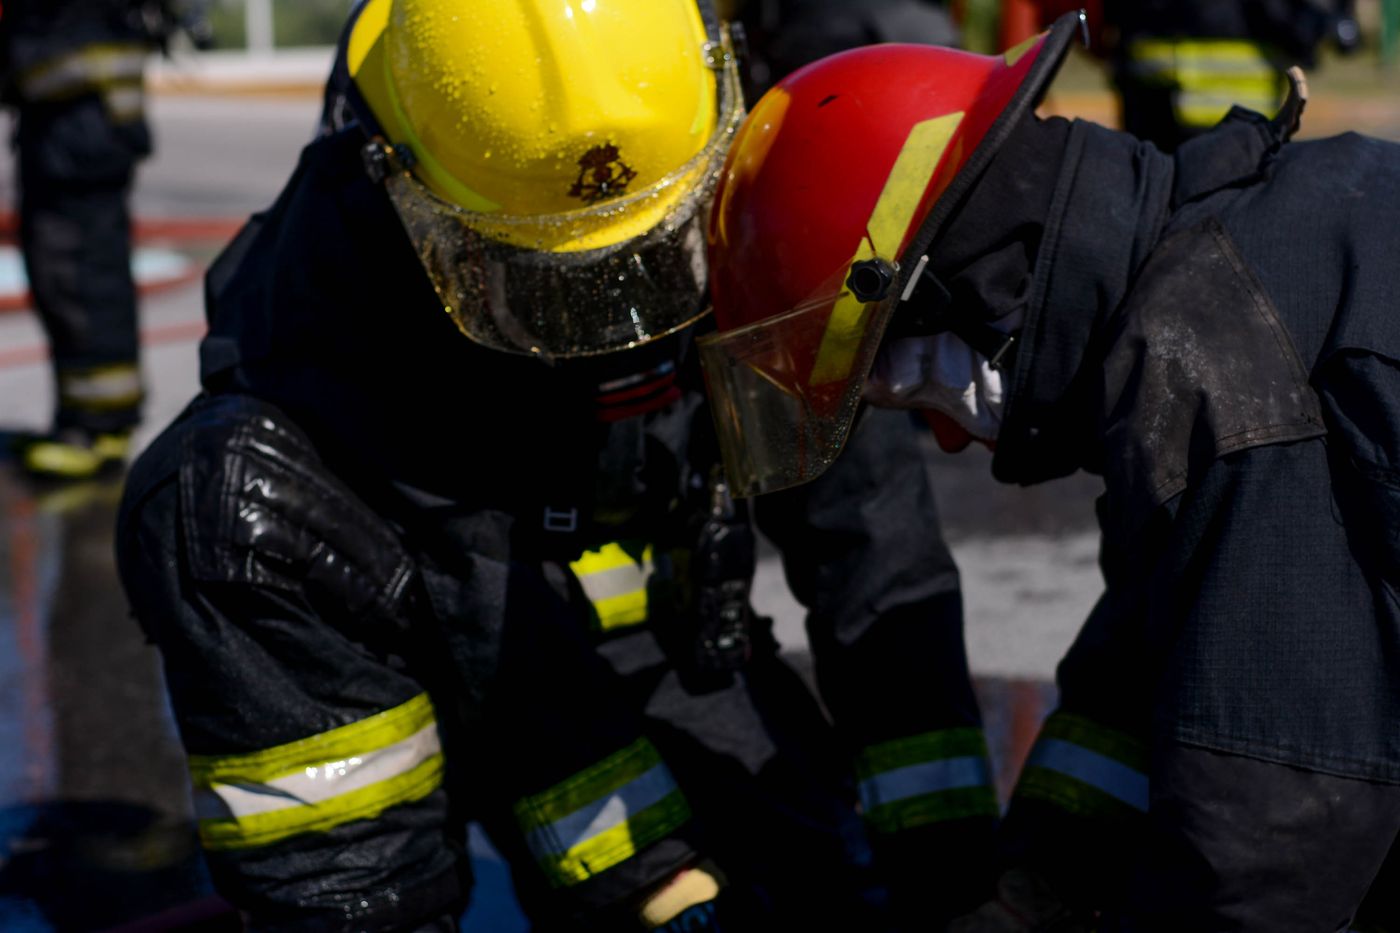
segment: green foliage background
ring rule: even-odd
[[[277,47],[324,46],[333,44],[338,40],[341,28],[352,5],[352,0],[274,0],[273,9],[275,43]],[[245,6],[243,0],[218,0],[210,11],[216,48],[243,48],[246,44],[245,21]]]

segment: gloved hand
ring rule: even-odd
[[[951,419],[972,437],[987,442],[994,442],[1000,429],[1004,398],[1002,373],[981,354],[951,332],[923,336],[904,337],[887,341],[881,348],[869,377],[864,394],[866,401],[878,407],[933,410]]]
[[[708,933],[720,930],[716,901],[723,883],[722,876],[711,863],[706,862],[683,871],[644,901],[639,911],[639,917],[645,929],[665,931],[665,933]]]

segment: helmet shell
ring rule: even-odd
[[[876,45],[840,53],[797,71],[774,87],[755,105],[732,146],[716,194],[708,235],[716,320],[721,330],[741,327],[805,304],[840,279],[871,234],[884,234],[885,241],[871,243],[874,254],[897,264],[932,208],[1021,89],[1047,37],[1043,33],[1001,56],[988,56],[928,45]],[[900,200],[898,216],[908,221],[898,230],[870,231],[881,198]],[[916,154],[923,162],[912,186],[908,175],[887,191],[901,158]]]
[[[706,237],[717,331],[698,341],[728,474],[738,494],[752,495],[806,482],[827,469],[843,447],[886,326],[912,277],[950,215],[1018,121],[1027,115],[1057,70],[1081,19],[1073,13],[1000,56],[985,56],[937,46],[891,44],[859,48],[828,57],[791,74],[760,99],[740,129],[721,173]]]
[[[409,146],[415,157],[414,174],[442,199],[475,215],[543,218],[589,207],[649,187],[683,166],[708,145],[718,123],[716,70],[706,54],[711,38],[694,0],[368,0],[360,9],[346,42],[347,69],[388,142]],[[565,250],[605,247],[646,231],[668,212],[664,199],[618,215],[580,242],[551,243],[547,230],[505,237]]]

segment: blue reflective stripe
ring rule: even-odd
[[[987,760],[979,756],[967,756],[920,763],[878,774],[861,781],[860,787],[861,800],[867,810],[872,810],[877,806],[923,795],[961,788],[992,785]]]
[[[562,855],[577,846],[611,829],[624,824],[632,816],[661,801],[679,790],[665,764],[657,764],[643,774],[604,797],[550,824],[528,833],[529,848],[538,855]]]
[[[1042,737],[1036,744],[1027,763],[1027,767],[1039,767],[1060,773],[1089,785],[1140,811],[1147,812],[1149,800],[1149,784],[1147,775],[1109,757],[1064,740]]]

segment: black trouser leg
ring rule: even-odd
[[[1178,744],[1154,749],[1145,851],[1134,873],[1125,910],[1102,925],[1104,931],[1186,931],[1190,930],[1345,931],[1400,831],[1400,787],[1334,776]]]
[[[21,239],[35,304],[49,339],[58,392],[55,427],[81,427],[96,432],[126,430],[140,422],[141,392],[136,294],[130,269],[131,247],[126,183],[61,186],[46,182],[27,186],[22,194]]]

